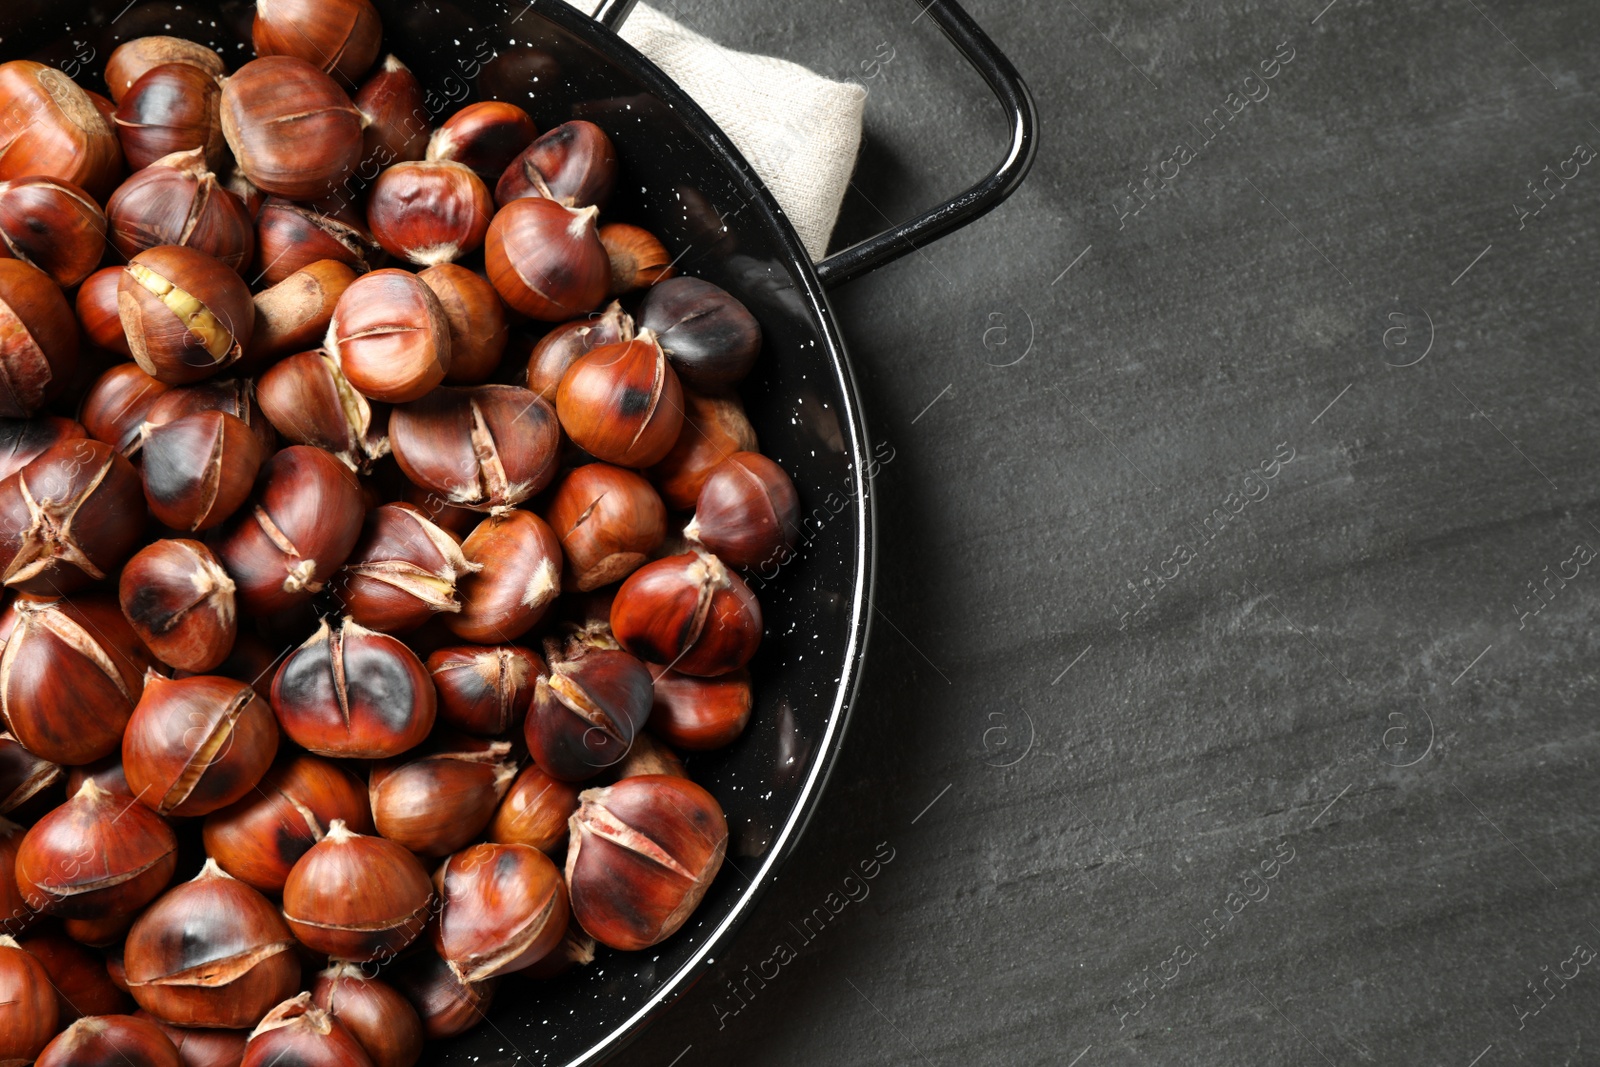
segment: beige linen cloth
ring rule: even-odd
[[[830,81],[791,61],[726,49],[650,7],[640,3],[625,21],[620,35],[652,61],[687,92],[732,139],[774,195],[814,260],[824,257],[859,150],[867,90],[858,84]],[[586,12],[593,10],[595,0],[567,0]]]

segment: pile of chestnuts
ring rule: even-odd
[[[740,301],[708,281],[678,275],[662,242],[639,226],[601,220],[620,168],[608,134],[584,120],[541,131],[517,104],[491,100],[433,117],[412,71],[381,52],[382,26],[369,0],[258,0],[252,58],[231,72],[218,52],[176,37],[130,39],[108,57],[102,94],[37,61],[0,63],[0,129],[0,1063],[410,1067],[424,1045],[478,1025],[503,981],[549,981],[607,949],[647,950],[681,929],[720,869],[729,839],[725,814],[678,756],[734,743],[752,713],[750,664],[763,635],[762,609],[741,574],[787,552],[797,528],[799,497],[784,470],[762,454],[735,390],[761,351],[761,328]]]

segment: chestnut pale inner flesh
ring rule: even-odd
[[[221,360],[235,343],[232,333],[198,298],[141,264],[131,263],[126,269],[141,286],[156,297],[181,320],[213,360]]]

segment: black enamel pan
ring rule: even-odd
[[[727,863],[696,914],[681,932],[653,951],[623,955],[602,949],[597,963],[553,982],[505,981],[485,1026],[429,1052],[427,1063],[594,1065],[614,1054],[703,973],[709,960],[725,955],[736,929],[797,846],[839,750],[865,652],[873,574],[872,475],[893,452],[873,453],[827,291],[980,217],[1015,191],[1033,161],[1035,120],[1033,102],[1013,66],[953,0],[914,0],[994,89],[1011,127],[1006,157],[988,178],[943,205],[814,265],[773,198],[730,140],[676,84],[615,34],[635,0],[604,0],[593,19],[557,0],[377,0],[385,19],[386,45],[418,73],[436,118],[474,99],[496,97],[526,106],[542,130],[574,116],[597,122],[614,141],[625,174],[609,216],[636,222],[661,236],[685,273],[706,277],[738,295],[759,318],[766,338],[763,358],[743,394],[763,449],[791,474],[801,494],[806,527],[795,559],[755,582],[769,628],[755,666],[757,703],[750,730],[730,749],[693,759],[690,772],[725,805],[732,833]],[[0,0],[0,58],[40,57],[94,88],[106,56],[120,41],[156,32],[187,36],[218,48],[233,68],[248,59],[250,3],[224,0],[215,8],[192,0]]]

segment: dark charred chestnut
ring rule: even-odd
[[[598,236],[607,253],[610,266],[610,294],[616,296],[655,285],[674,276],[673,258],[656,236],[643,228],[625,223],[610,223],[599,228]]]
[[[184,385],[206,378],[239,359],[253,332],[254,308],[248,287],[236,272],[219,260],[197,249],[169,244],[141,252],[131,260],[119,282],[119,312],[131,352],[143,370],[168,384]]]
[[[649,473],[670,508],[677,511],[692,510],[711,471],[735,452],[760,450],[756,435],[737,396],[704,395],[686,388],[684,392],[684,426],[674,447]]]
[[[369,271],[381,251],[369,233],[347,221],[275,197],[266,200],[256,218],[257,271],[268,286],[275,286],[299,271],[321,260],[332,260],[345,265],[358,275]]]
[[[589,464],[571,471],[557,488],[548,512],[549,521],[561,543],[570,576],[577,589],[587,592],[622,579],[649,560],[667,537],[667,514],[660,497],[646,480],[634,472],[605,464]]]
[[[443,308],[432,289],[415,275],[396,269],[377,270],[354,280],[339,299],[327,333],[326,344],[352,387],[370,399],[390,403],[403,403],[419,400],[441,383],[451,364],[450,325]]]
[[[424,267],[452,262],[480,248],[496,208],[481,178],[463,164],[445,161],[398,162],[379,175],[370,192],[367,205],[367,222],[378,243],[390,254]]]
[[[126,458],[102,442],[82,438],[55,444],[15,474],[0,482],[0,558],[6,587],[42,595],[63,595],[114,572],[131,551],[142,533],[142,500],[138,488],[139,475]]]
[[[551,407],[526,390],[510,386],[490,385],[467,389],[441,388],[412,403],[396,407],[389,420],[389,440],[398,464],[408,479],[449,503],[481,511],[517,505],[543,489],[555,475],[561,432]]]
[[[78,332],[72,309],[58,285],[42,270],[21,260],[0,258],[0,336],[7,340],[0,348],[0,417],[30,417],[61,392],[71,379],[78,360]]]
[[[83,424],[58,416],[40,416],[30,419],[0,419],[0,480],[15,474],[50,448],[62,442],[80,440],[90,435]]]
[[[169,1038],[152,1022],[126,1015],[99,1015],[78,1020],[55,1038],[39,1055],[35,1067],[182,1067],[177,1050]]]
[[[718,749],[729,744],[741,734],[748,723],[752,707],[752,693],[749,672],[742,669],[714,678],[700,678],[653,666],[651,672],[654,679],[654,703],[648,724],[652,731],[678,748],[694,751]]]
[[[409,504],[387,504],[369,511],[363,535],[334,585],[334,591],[352,620],[370,629],[388,633],[404,632],[418,627],[439,612],[459,612],[462,606],[457,596],[457,583],[482,566],[468,561],[457,541]]]
[[[154,67],[172,63],[188,63],[219,77],[226,72],[223,60],[213,49],[183,38],[168,36],[146,36],[127,41],[116,48],[107,60],[105,78],[112,100],[119,102],[137,80]]]
[[[436,717],[436,696],[427,670],[413,652],[396,638],[366,629],[348,620],[333,630],[324,619],[315,635],[284,659],[272,684],[272,705],[286,734],[303,748],[322,755],[346,758],[381,759],[394,757],[420,744],[429,735]]]
[[[349,266],[334,260],[317,260],[255,296],[256,324],[251,343],[245,354],[246,366],[262,366],[286,356],[315,348],[322,343],[339,299],[357,277]]]
[[[363,157],[359,170],[361,174],[372,174],[393,163],[422,159],[429,143],[429,125],[423,89],[415,74],[393,54],[387,56],[376,72],[362,85],[353,98],[353,103],[366,120]]]
[[[135,914],[163,890],[175,871],[177,841],[167,821],[132,798],[114,796],[87,780],[76,795],[35,824],[25,835],[17,852],[16,882],[29,908],[68,919],[98,919]]]
[[[536,626],[560,592],[562,561],[560,545],[547,522],[530,512],[513,509],[486,518],[466,539],[461,549],[472,570],[459,583],[460,612],[443,616],[444,625],[456,636],[487,645],[513,641]]]
[[[540,136],[511,162],[500,177],[495,189],[495,200],[503,207],[520,198],[542,197],[568,207],[604,207],[615,184],[617,165],[614,149],[606,134],[593,124],[580,119],[561,124]]]
[[[304,993],[273,1008],[250,1035],[239,1067],[360,1067],[372,1067],[372,1063],[357,1040],[341,1023],[311,1002],[311,993]]]
[[[620,303],[613,301],[601,315],[558,325],[535,344],[527,367],[527,387],[549,403],[554,404],[561,379],[574,362],[594,348],[633,340],[634,334],[633,320],[622,308]]]
[[[146,374],[136,363],[116,364],[99,377],[85,396],[78,414],[88,435],[111,446],[126,457],[138,452],[144,442],[141,429],[151,407],[171,387]],[[109,268],[112,273],[120,275],[120,268]]]
[[[109,121],[85,91],[60,70],[31,60],[15,60],[0,64],[0,101],[4,101],[7,119],[0,127],[0,182],[34,175],[58,178],[78,186],[97,199],[106,196],[121,170],[122,154]]]
[[[246,64],[222,83],[222,131],[239,167],[254,185],[270,194],[298,200],[311,200],[332,194],[357,165],[363,152],[362,117],[337,81],[302,58],[292,55],[265,55]],[[272,0],[277,5],[291,0]]]
[[[377,10],[368,0],[259,0],[252,29],[252,42],[257,56],[293,56],[316,65],[344,84],[352,83],[372,67],[381,46],[382,26]]]
[[[520,727],[536,681],[547,669],[542,658],[528,649],[510,644],[493,646],[455,646],[438,649],[430,654],[426,663],[438,694],[438,717],[443,723],[472,734],[492,736],[508,734]]]
[[[778,464],[757,452],[736,452],[710,473],[698,499],[695,515],[683,532],[686,538],[716,554],[719,558],[738,567],[751,568],[777,561],[792,546],[799,531],[799,500],[792,481]]]
[[[662,461],[677,441],[683,422],[682,388],[653,333],[645,329],[632,341],[595,348],[572,364],[558,387],[556,408],[563,428],[575,443],[597,458],[620,466],[642,468]]]
[[[93,272],[104,254],[107,228],[106,217],[92,197],[82,189],[60,179],[38,176],[0,182],[0,243],[4,254],[42,269],[58,285],[65,289],[79,284]]]
[[[7,733],[0,733],[0,814],[12,813],[39,794],[62,780],[63,774],[62,768],[29,752],[16,738]]]
[[[222,134],[220,114],[221,85],[217,76],[192,64],[180,62],[155,66],[144,73],[121,97],[113,120],[128,167],[136,172],[161,158],[179,152],[200,151],[206,163],[215,168],[224,164],[228,149]]]
[[[43,965],[56,992],[59,1018],[62,1024],[69,1024],[84,1016],[116,1015],[132,1009],[133,1003],[127,994],[113,983],[103,958],[61,933],[41,932],[22,937],[20,945]]]
[[[567,838],[569,817],[578,809],[579,786],[553,777],[536,764],[531,764],[522,770],[512,784],[489,826],[488,837],[493,842],[526,845],[548,853],[556,852]]]
[[[433,899],[432,885],[421,863],[401,845],[383,838],[353,834],[342,821],[335,821],[324,837],[295,864],[283,892],[283,912],[295,936],[310,949],[343,960],[358,962],[392,958],[420,935],[427,922]]]
[[[93,346],[131,358],[131,351],[122,327],[118,305],[118,291],[122,270],[120,265],[96,270],[80,285],[75,302],[76,315],[84,334]]]
[[[107,204],[110,243],[124,257],[131,258],[149,249],[170,245],[188,246],[216,259],[236,272],[242,272],[251,262],[255,245],[254,222],[244,202],[220,184],[209,168],[200,149],[160,157],[121,184]]]
[[[622,646],[644,660],[665,665],[686,674],[712,678],[747,665],[761,641],[763,623],[759,603],[744,581],[725,567],[715,556],[702,552],[692,552],[655,561],[634,572],[620,587],[611,609],[611,629]]]
[[[463,983],[474,983],[527,968],[552,951],[565,935],[569,914],[565,887],[557,867],[539,850],[520,844],[479,844],[451,856],[434,876],[440,905],[438,920],[430,929],[434,949]]]
[[[235,586],[209,548],[195,540],[167,539],[154,542],[135,554],[124,568],[119,580],[119,601],[124,614],[142,642],[160,661],[185,672],[204,673],[222,665],[232,650],[237,632]]]
[[[172,529],[192,532],[213,528],[230,518],[249,497],[263,458],[260,440],[247,424],[232,415],[217,411],[205,411],[187,415],[165,424],[144,426],[141,469],[145,498],[154,517]]]
[[[429,754],[374,766],[368,792],[377,833],[421,856],[438,858],[456,851],[478,836],[488,824],[517,771],[515,763],[508,760],[511,743],[444,737],[436,739]]]
[[[539,133],[532,120],[522,108],[504,101],[490,100],[469,104],[446,119],[432,135],[426,149],[426,159],[455,161],[469,167],[485,182],[497,182],[513,160],[533,142]]]
[[[163,816],[186,817],[205,815],[236,802],[253,789],[271,765],[280,739],[272,710],[247,683],[216,676],[198,675],[176,680],[165,679],[152,671],[146,678],[144,690],[122,742],[123,767],[129,784],[140,801]]]
[[[493,1001],[498,979],[472,984],[463,983],[449,965],[430,950],[403,962],[392,976],[396,987],[414,1007],[422,1021],[425,1037],[431,1041],[459,1036],[485,1021]]]
[[[652,694],[649,670],[637,659],[625,652],[583,647],[570,655],[551,654],[549,675],[539,677],[525,726],[526,742],[535,760],[548,774],[565,781],[584,781],[622,760],[650,713]]]
[[[454,384],[478,384],[490,378],[498,367],[508,339],[508,325],[504,306],[494,288],[481,276],[457,264],[445,263],[424,270],[417,276],[437,295],[449,325],[451,359],[445,381]]]
[[[719,287],[702,279],[687,277],[668,280],[650,289],[636,317],[641,330],[652,330],[684,382],[694,388],[713,389],[733,384],[745,378],[759,354],[762,334],[758,323],[742,303]]]
[[[389,984],[369,976],[357,965],[337,962],[319,974],[311,990],[312,1002],[342,1024],[361,1045],[376,1067],[413,1067],[421,1057],[424,1041],[422,1022],[406,998]]]
[[[609,260],[597,234],[595,208],[573,209],[540,197],[510,202],[495,215],[488,229],[485,244],[485,265],[490,282],[509,306],[530,318],[556,323],[577,317],[597,307],[606,296],[610,279]]]
[[[12,937],[0,935],[0,1062],[26,1065],[33,1062],[56,1034],[59,1024],[56,998],[47,973],[38,960],[22,949]]]

